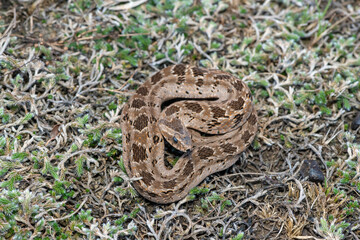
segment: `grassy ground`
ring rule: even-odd
[[[11,1],[1,0],[0,8],[0,239],[260,239],[359,239],[360,158],[359,131],[351,129],[351,124],[360,108],[360,3],[356,1],[286,0],[268,1],[238,0],[229,1],[207,0],[197,1],[143,0],[128,2],[111,0]],[[171,205],[158,205],[147,201],[136,194],[123,170],[121,159],[122,144],[119,117],[124,102],[145,79],[161,68],[176,63],[185,63],[228,71],[244,79],[252,90],[259,116],[260,126],[256,140],[236,164],[227,170],[209,177],[184,200]]]

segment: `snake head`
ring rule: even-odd
[[[166,119],[160,119],[158,122],[158,126],[163,136],[166,140],[169,143],[175,148],[180,151],[185,152],[191,150],[192,146],[191,134],[188,130],[182,123],[179,119],[175,118],[168,118]]]

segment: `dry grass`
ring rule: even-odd
[[[236,0],[232,1],[203,0],[199,1],[142,0],[134,1],[99,0],[35,1],[2,1],[0,8],[0,239],[277,239],[359,239],[360,157],[359,130],[351,130],[350,125],[360,107],[360,4],[356,1],[285,0],[271,1]],[[238,163],[227,170],[209,177],[185,199],[175,204],[159,205],[147,201],[137,195],[123,169],[121,158],[121,130],[119,126],[119,116],[124,102],[147,77],[165,66],[179,62],[226,70],[244,79],[252,90],[260,121],[260,127],[257,138]],[[304,160],[314,160],[319,166],[316,175],[323,173],[325,181],[312,183],[301,170]]]

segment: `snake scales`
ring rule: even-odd
[[[211,174],[228,168],[236,162],[240,153],[244,151],[252,141],[257,131],[257,114],[252,104],[250,91],[244,82],[228,73],[220,70],[206,69],[179,64],[162,69],[145,82],[128,101],[123,108],[121,118],[121,125],[123,136],[123,158],[125,167],[129,177],[142,179],[133,181],[133,185],[139,194],[154,202],[161,203],[170,203],[184,198],[190,190]],[[165,148],[165,141],[184,153],[172,168],[167,167],[164,160]]]

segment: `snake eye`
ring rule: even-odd
[[[178,140],[174,135],[173,140],[175,143],[178,143]]]

